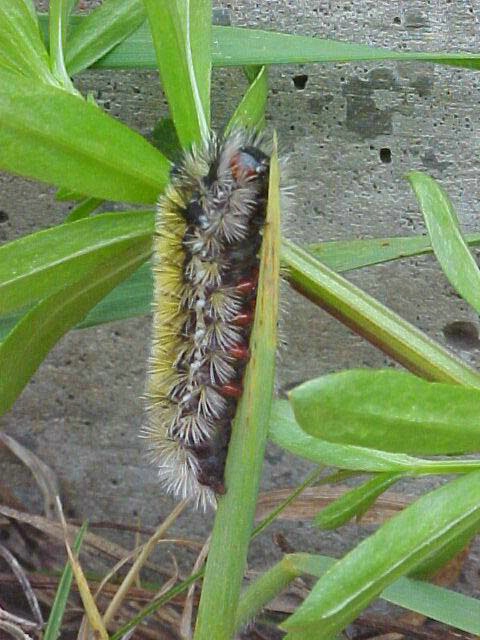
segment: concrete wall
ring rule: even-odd
[[[411,169],[422,170],[439,179],[452,198],[466,231],[478,230],[479,77],[472,71],[413,63],[364,63],[341,65],[312,65],[272,68],[267,122],[278,130],[282,148],[290,155],[290,178],[295,187],[295,203],[287,221],[288,235],[300,241],[358,238],[426,233],[418,207],[404,176]],[[174,502],[162,494],[137,436],[143,417],[142,394],[149,340],[149,318],[141,318],[70,334],[53,350],[11,412],[1,420],[3,428],[47,462],[59,476],[68,515],[80,518],[154,524],[171,510]],[[473,2],[407,1],[254,2],[247,0],[221,5],[230,10],[233,24],[410,50],[479,51],[479,10]],[[449,345],[472,365],[479,361],[478,318],[455,294],[431,256],[365,269],[347,277],[444,345]],[[279,368],[278,384],[281,390],[313,376],[352,367],[381,367],[391,364],[381,353],[295,293],[285,301],[285,344]],[[106,111],[148,136],[158,116],[167,112],[155,73],[88,72],[77,79],[82,91],[92,90]],[[55,202],[51,188],[8,176],[0,177],[0,241],[6,241],[62,221],[69,207]],[[304,525],[278,525],[297,549],[314,549],[336,554],[343,553],[361,532],[355,525],[326,536]],[[246,85],[240,70],[215,70],[213,88],[214,114],[217,125],[225,123]],[[263,488],[291,486],[302,479],[309,468],[271,445],[267,454]],[[39,509],[41,502],[34,484],[22,466],[9,454],[0,450],[1,475],[30,506]],[[207,532],[211,517],[193,513],[181,519],[176,532],[200,537]],[[267,535],[254,549],[261,563],[279,556]],[[468,322],[473,337],[463,340],[447,329],[455,320]],[[464,580],[472,584],[477,556],[473,555]],[[410,482],[404,491],[417,491]]]

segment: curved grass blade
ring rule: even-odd
[[[294,639],[297,632],[314,634],[318,640],[327,639],[353,621],[358,614],[388,586],[402,575],[409,572],[423,561],[449,544],[452,539],[480,523],[480,470],[458,478],[422,497],[386,523],[371,536],[357,546],[323,575],[302,605],[280,627],[292,633]]]
[[[418,200],[431,240],[434,252],[447,278],[456,290],[476,311],[480,314],[480,270],[474,257],[468,247],[467,240],[463,236],[455,210],[447,194],[435,180],[423,172],[411,172],[407,176]]]
[[[280,257],[280,231],[279,222],[280,210],[278,161],[275,151],[271,161],[267,218],[262,246],[259,285],[254,325],[251,341],[252,356],[245,377],[244,392],[234,421],[225,474],[227,493],[219,501],[210,546],[194,638],[198,640],[228,640],[233,636],[235,615],[244,572],[250,538],[253,526],[256,500],[263,461],[273,392],[276,348]]]
[[[273,402],[269,431],[269,436],[277,445],[293,454],[313,462],[355,471],[370,472],[402,472],[408,475],[463,473],[480,469],[480,460],[429,460],[417,458],[399,453],[392,453],[384,451],[351,445],[345,445],[328,442],[309,435],[302,430],[296,421],[290,404],[284,400]]]
[[[199,33],[203,28],[208,34],[211,23],[211,10],[210,3],[204,0],[193,3],[188,0],[143,0],[150,25],[163,89],[169,103],[171,116],[174,121],[178,136],[184,148],[207,139],[209,130],[210,42],[205,43],[205,51],[201,52],[197,51],[197,46],[203,41]],[[198,23],[193,23],[194,18]]]
[[[119,43],[132,34],[147,19],[142,0],[104,0],[101,5],[97,7],[82,19],[76,19],[73,23],[73,28],[69,37],[65,52],[65,60],[68,71],[72,76],[92,65]]]
[[[42,41],[34,7],[31,0],[9,0],[0,4],[0,50],[2,54],[0,58],[0,68],[17,73],[29,78],[49,84],[57,84],[51,73],[49,67],[48,54]]]
[[[450,382],[475,387],[480,387],[480,374],[433,341],[415,327],[404,320],[392,311],[327,267],[310,254],[293,243],[284,239],[282,255],[288,278],[293,286],[317,304],[410,370],[427,379],[443,382]]]
[[[50,612],[48,621],[43,636],[43,640],[57,640],[60,636],[62,622],[70,591],[73,578],[73,572],[70,562],[67,562],[60,579],[54,601]],[[75,555],[79,554],[82,542],[87,529],[87,523],[85,522],[79,531],[75,539],[72,549]]]
[[[20,308],[79,280],[92,270],[97,263],[114,259],[116,254],[135,242],[141,241],[147,244],[152,240],[154,214],[151,210],[123,213],[108,213],[71,223],[61,225],[26,236],[0,247],[0,308],[2,313]]]
[[[0,415],[11,407],[49,351],[64,334],[83,319],[87,312],[121,281],[133,273],[149,255],[151,250],[151,238],[147,240],[137,240],[103,262],[99,262],[77,282],[45,298],[31,309],[12,330],[0,346],[0,370],[2,374],[0,381]]]
[[[5,83],[0,96],[0,168],[14,173],[68,188],[74,191],[99,198],[124,201],[154,203],[168,180],[170,163],[141,136],[107,115],[98,108],[71,95],[60,89],[43,85],[34,85],[27,80],[9,75],[9,81],[0,72],[0,81]]]
[[[258,130],[263,128],[265,124],[265,111],[268,94],[268,76],[266,67],[261,67],[256,74],[230,120],[226,129],[226,134],[236,127],[241,127]]]
[[[343,371],[308,381],[291,390],[289,396],[298,424],[309,434],[328,441],[399,453],[433,455],[474,453],[480,451],[480,427],[479,418],[480,390],[453,384],[428,382],[406,372],[389,369],[379,370],[360,369]]]

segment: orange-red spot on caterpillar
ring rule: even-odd
[[[250,356],[250,354],[249,349],[245,346],[239,344],[229,349],[229,354],[235,358],[241,360],[248,360]]]
[[[243,313],[241,313],[234,317],[233,319],[233,323],[239,326],[247,326],[251,324],[253,320],[253,313],[247,312]]]
[[[237,284],[235,288],[238,293],[245,294],[249,294],[255,291],[257,286],[257,281],[258,275],[257,278],[252,278],[241,281]]]
[[[240,385],[233,383],[227,383],[218,388],[218,392],[222,395],[226,397],[230,397],[238,399],[241,397],[243,389]]]

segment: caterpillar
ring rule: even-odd
[[[225,493],[224,470],[232,423],[242,391],[242,380],[249,357],[249,340],[253,321],[259,269],[259,255],[266,212],[270,156],[262,149],[263,139],[255,133],[238,130],[220,139],[212,133],[208,141],[184,153],[180,161],[172,168],[170,183],[159,201],[154,240],[154,296],[152,342],[147,381],[147,424],[142,434],[148,439],[153,460],[158,467],[159,478],[167,492],[183,498],[190,498],[197,506],[216,505],[216,495]]]

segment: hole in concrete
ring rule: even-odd
[[[396,24],[401,24],[401,18],[397,16],[396,15],[393,19],[393,23]]]
[[[381,148],[379,151],[380,161],[387,164],[391,162],[392,155],[391,152],[390,148]]]
[[[480,346],[479,334],[477,326],[474,323],[466,321],[455,321],[445,325],[443,329],[443,333],[448,343],[455,347],[465,349],[472,349]]]
[[[295,87],[297,90],[301,90],[305,89],[308,79],[308,75],[304,74],[300,74],[293,77],[293,83]]]
[[[9,216],[8,215],[5,211],[1,210],[0,211],[0,223],[4,223],[8,221],[9,220]]]

